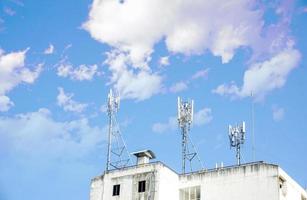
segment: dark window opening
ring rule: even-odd
[[[119,184],[117,185],[113,185],[113,196],[119,196],[120,194],[120,185]]]
[[[279,187],[281,190],[285,182],[285,179],[283,177],[279,177]]]
[[[138,191],[139,193],[144,192],[145,192],[146,188],[146,181],[145,180],[143,181],[139,181],[138,186]]]

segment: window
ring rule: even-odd
[[[283,196],[286,196],[287,194],[287,184],[286,180],[282,177],[280,175],[279,180],[279,186],[281,193],[282,191]]]
[[[145,180],[143,181],[139,181],[138,184],[138,191],[139,193],[144,192],[145,192],[146,188],[146,181]]]
[[[113,196],[119,196],[120,194],[120,185],[119,184],[117,185],[113,185]]]
[[[200,200],[200,186],[194,186],[196,187],[192,187],[181,189],[180,190],[180,200]]]
[[[283,177],[279,177],[279,187],[281,190],[285,182],[285,179]]]

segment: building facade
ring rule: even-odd
[[[278,166],[261,162],[249,163],[238,166],[221,167],[209,170],[204,170],[186,174],[179,174],[160,162],[148,163],[149,159],[154,158],[154,154],[147,150],[134,153],[137,157],[137,165],[109,171],[100,176],[96,177],[91,181],[90,200],[307,200],[307,195],[305,190],[298,184]]]

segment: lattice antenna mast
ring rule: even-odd
[[[118,112],[120,105],[120,96],[116,94],[113,93],[112,89],[110,89],[110,91],[108,95],[108,109],[107,109],[109,120],[108,141],[108,148],[107,157],[106,172],[108,172],[111,168],[116,169],[122,168],[126,166],[130,163],[130,155],[128,151],[119,128],[119,126],[116,119],[116,113]]]
[[[186,165],[188,161],[190,165],[190,169],[192,172],[192,160],[196,157],[198,160],[201,166],[202,169],[203,167],[195,147],[189,137],[189,133],[193,120],[193,112],[194,102],[193,100],[187,101],[184,102],[179,96],[178,99],[178,123],[181,130],[182,138],[182,174],[186,173],[186,169],[187,167]]]
[[[243,122],[242,125],[237,125],[233,127],[230,124],[229,127],[229,132],[228,132],[230,143],[230,147],[232,147],[236,148],[236,153],[237,165],[240,165],[241,163],[241,145],[244,144],[245,138],[246,129],[245,126],[245,122]]]

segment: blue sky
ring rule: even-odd
[[[62,1],[0,0],[0,200],[32,199],[87,199],[89,195],[89,184],[92,177],[101,174],[105,168],[107,117],[105,110],[107,94],[110,88],[119,91],[122,99],[118,120],[129,150],[152,149],[160,160],[179,172],[181,168],[180,133],[176,123],[177,97],[195,99],[195,121],[190,133],[206,168],[213,168],[218,161],[230,166],[235,163],[235,152],[229,149],[228,124],[237,124],[244,120],[247,124],[247,139],[242,152],[244,162],[253,161],[252,143],[251,106],[254,101],[255,113],[255,159],[278,164],[303,186],[307,186],[307,135],[306,128],[307,110],[306,106],[307,98],[306,60],[307,46],[306,30],[307,22],[307,2],[301,1],[223,1],[141,0],[104,0]]]

